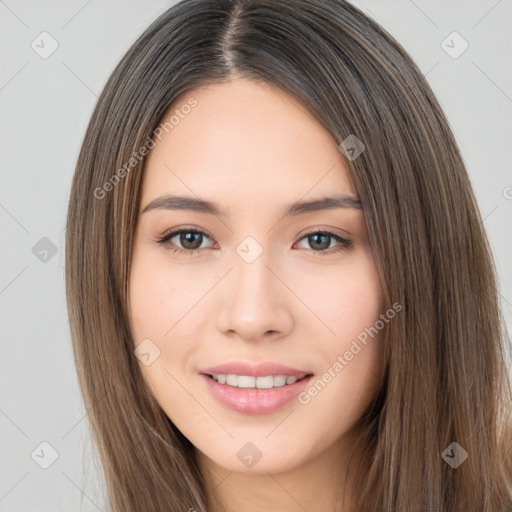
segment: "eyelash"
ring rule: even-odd
[[[194,249],[190,250],[173,247],[170,242],[171,239],[180,234],[185,233],[189,233],[200,234],[208,238],[210,238],[204,231],[192,228],[190,229],[182,229],[169,232],[162,237],[156,240],[157,243],[163,245],[166,250],[169,250],[174,253],[178,253],[188,257],[200,252],[203,249]],[[325,256],[343,251],[351,247],[353,241],[340,237],[340,236],[328,231],[318,229],[307,233],[299,240],[299,242],[304,239],[317,234],[327,235],[328,236],[335,239],[340,245],[334,250],[329,251],[325,250],[316,251],[311,249],[311,251],[321,256]]]

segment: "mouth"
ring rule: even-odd
[[[294,375],[275,375],[257,376],[228,374],[222,374],[205,374],[206,376],[222,385],[224,385],[236,388],[253,389],[269,389],[292,385],[305,379],[312,376],[312,374],[308,373],[298,377]]]
[[[239,413],[253,415],[262,415],[276,411],[288,404],[308,385],[314,374],[310,371],[301,370],[274,363],[263,363],[253,364],[242,361],[222,365],[200,371],[200,376],[206,385],[206,390],[222,405]]]

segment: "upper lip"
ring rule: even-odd
[[[234,361],[216,366],[202,369],[199,373],[210,375],[225,374],[229,374],[260,377],[265,376],[274,376],[278,375],[293,376],[297,377],[299,379],[312,373],[311,371],[303,370],[294,368],[274,362],[262,362],[254,363],[243,361]]]

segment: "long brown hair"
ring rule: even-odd
[[[75,361],[93,437],[99,450],[112,512],[207,510],[209,500],[194,454],[194,447],[170,421],[148,390],[135,356],[128,309],[130,254],[138,215],[145,157],[141,149],[152,141],[161,118],[177,97],[199,86],[228,81],[235,76],[272,83],[300,100],[339,144],[353,134],[367,147],[358,158],[347,160],[358,188],[385,297],[385,310],[398,300],[404,309],[386,329],[385,371],[378,392],[363,417],[365,452],[356,483],[357,510],[363,512],[391,511],[504,512],[512,509],[512,467],[511,388],[504,355],[508,340],[500,314],[494,263],[465,167],[445,115],[423,75],[398,42],[374,21],[344,0],[184,0],[164,12],[133,44],[109,78],[91,118],[78,159],[70,196],[66,240],[66,279],[68,308]],[[455,442],[467,452],[468,457],[457,469],[447,462],[445,450]]]

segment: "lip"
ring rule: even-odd
[[[244,361],[236,361],[223,364],[213,367],[207,368],[200,370],[200,373],[208,375],[217,374],[230,374],[251,376],[260,377],[258,376],[281,375],[293,376],[300,378],[313,373],[309,370],[302,370],[272,362],[267,362],[251,363]]]
[[[263,415],[279,410],[295,398],[308,384],[313,376],[311,371],[295,369],[288,366],[270,362],[265,362],[254,364],[241,361],[224,364],[209,368],[201,369],[200,375],[208,390],[222,405],[242,414],[253,415]],[[229,374],[255,376],[281,375],[294,376],[301,379],[292,384],[269,389],[239,388],[221,384],[211,378],[210,374]]]

